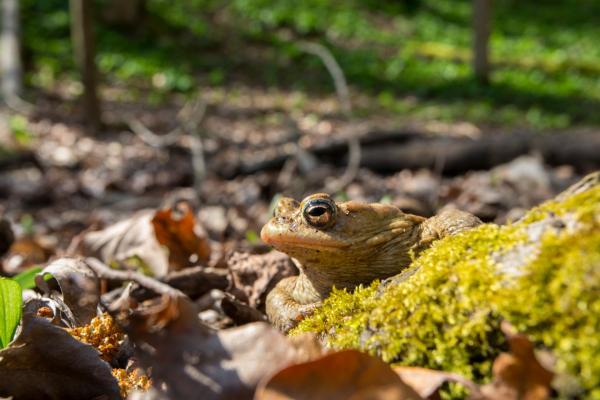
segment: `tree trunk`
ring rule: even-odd
[[[491,0],[473,0],[473,65],[475,76],[482,83],[487,83],[489,80],[490,66],[488,52],[488,48],[490,32],[491,18]]]
[[[19,0],[2,0],[2,29],[0,43],[0,55],[2,75],[1,83],[2,95],[6,98],[20,96],[22,91],[22,65],[20,55],[20,25]]]
[[[97,94],[97,74],[95,62],[95,46],[93,28],[92,24],[93,0],[70,0],[71,24],[71,33],[74,50],[75,60],[80,72],[81,78],[84,87],[83,100],[83,105],[86,122],[91,130],[96,133],[99,130],[101,122],[101,110],[99,100]]]
[[[138,23],[143,13],[144,7],[144,0],[110,0],[106,6],[103,15],[104,18],[108,23],[124,25],[133,25]]]

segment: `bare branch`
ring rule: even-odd
[[[130,129],[134,133],[143,141],[147,144],[153,147],[162,148],[173,144],[181,137],[183,133],[182,129],[178,127],[166,134],[162,135],[157,134],[148,128],[140,121],[136,118],[131,118],[126,121]]]
[[[352,107],[347,82],[343,71],[335,59],[331,51],[321,44],[309,42],[300,42],[299,47],[306,52],[318,56],[325,65],[333,80],[340,105],[347,117],[351,117],[352,113]],[[348,163],[345,172],[340,178],[330,182],[326,186],[327,191],[332,192],[337,192],[343,189],[354,180],[359,170],[361,159],[361,147],[358,137],[353,135],[348,138]]]
[[[143,141],[147,144],[154,147],[165,147],[174,144],[180,137],[186,133],[192,133],[196,131],[204,117],[206,109],[206,104],[199,95],[195,101],[186,103],[176,115],[181,125],[165,134],[157,134],[146,126],[138,118],[130,118],[126,121],[130,129]]]
[[[183,296],[183,293],[167,284],[159,281],[153,278],[131,270],[116,270],[109,267],[98,259],[89,257],[85,259],[86,265],[95,272],[98,278],[119,281],[131,281],[158,294],[165,294]]]
[[[203,136],[203,131],[200,126],[207,112],[207,102],[199,95],[194,102],[186,104],[180,112],[178,116],[183,121],[184,129],[190,136],[190,147],[192,155],[192,163],[194,174],[194,188],[198,196],[200,193],[202,183],[206,175],[206,165],[204,155],[204,150],[202,138]]]
[[[343,71],[337,62],[330,50],[326,47],[318,43],[308,42],[300,42],[298,45],[300,49],[310,54],[315,55],[320,58],[330,74],[333,80],[337,95],[343,110],[347,115],[351,115],[352,109],[347,82]]]
[[[201,185],[206,175],[206,166],[204,156],[204,150],[202,140],[202,133],[200,126],[206,114],[207,106],[206,102],[199,94],[194,101],[186,103],[177,114],[177,118],[180,126],[163,135],[156,134],[136,118],[131,118],[126,121],[130,129],[143,141],[150,146],[160,148],[172,145],[184,135],[188,133],[190,140],[190,148],[192,155],[192,163],[194,174],[194,186],[196,193],[200,193]]]

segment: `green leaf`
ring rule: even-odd
[[[16,329],[21,319],[22,295],[22,290],[20,284],[13,280],[4,278],[0,278],[0,348],[5,348],[12,339]]]
[[[42,268],[36,266],[24,271],[17,275],[11,278],[14,280],[20,285],[22,289],[30,289],[35,288],[36,284],[35,283],[35,275],[42,271]]]

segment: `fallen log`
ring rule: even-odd
[[[600,167],[600,134],[514,134],[508,135],[485,136],[475,140],[467,138],[425,138],[411,141],[405,144],[380,144],[363,148],[361,166],[380,172],[391,172],[403,169],[435,168],[447,175],[458,175],[470,170],[489,169],[527,153],[539,153],[545,162],[551,165],[571,165],[580,171],[588,171]]]
[[[445,175],[458,175],[470,170],[488,169],[524,154],[539,153],[547,164],[554,165],[571,165],[582,173],[600,167],[600,135],[595,133],[559,133],[551,134],[525,133],[486,135],[479,138],[453,137],[426,134],[409,131],[379,131],[366,134],[360,136],[361,152],[361,166],[377,172],[388,173],[404,169],[434,168]],[[239,175],[250,174],[265,170],[280,169],[288,158],[295,156],[282,146],[280,150],[270,149],[262,151],[253,150],[250,156],[240,156],[238,164],[233,167],[216,169],[229,178]],[[330,142],[306,147],[304,150],[316,156],[320,161],[344,166],[347,162],[347,140],[336,139]]]

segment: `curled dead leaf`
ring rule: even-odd
[[[549,397],[550,389],[553,373],[542,366],[536,357],[533,344],[524,334],[518,333],[508,322],[503,322],[501,328],[506,337],[510,347],[510,354],[502,353],[495,359],[493,367],[494,382],[482,387],[482,391],[488,399],[493,400],[505,399],[510,400],[543,400]]]
[[[100,297],[100,291],[98,278],[91,268],[90,269],[84,260],[73,258],[61,258],[51,263],[42,270],[35,278],[36,286],[48,297],[60,303],[62,299],[65,307],[61,307],[61,311],[68,315],[72,315],[72,325],[80,326],[89,323],[97,314],[97,309]],[[53,279],[46,280],[47,275],[51,275]]]
[[[299,364],[292,365],[279,371],[269,378],[262,381],[255,395],[255,400],[297,400],[328,399],[332,400],[361,399],[391,399],[395,400],[422,399],[420,395],[402,380],[388,364],[373,356],[354,350],[346,350],[329,354],[318,359]]]
[[[178,270],[202,263],[206,263],[210,256],[210,247],[204,231],[197,222],[189,205],[184,202],[179,202],[172,208],[168,208],[156,211],[150,210],[142,210],[125,220],[119,222],[102,230],[85,233],[81,238],[79,249],[83,255],[97,257],[105,263],[109,264],[115,261],[149,272],[158,277],[164,277],[169,271]]]
[[[108,265],[114,261],[125,263],[129,260],[137,258],[139,261],[137,267],[141,269],[146,269],[154,275],[160,277],[166,275],[169,270],[168,255],[156,238],[152,222],[154,211],[150,210],[143,210],[136,213],[131,217],[99,231],[86,232],[81,239],[80,250],[83,255],[97,257]]]
[[[420,396],[426,399],[438,398],[441,387],[445,384],[451,382],[459,383],[470,391],[469,400],[484,399],[480,391],[478,386],[474,383],[461,375],[449,372],[433,370],[425,368],[415,367],[400,366],[392,368],[400,376],[402,380],[418,392]]]
[[[172,270],[180,269],[199,264],[206,264],[210,257],[210,247],[204,231],[197,221],[193,212],[188,202],[180,201],[170,208],[167,208],[157,211],[152,219],[152,223],[157,240],[169,249],[169,263]]]
[[[251,323],[241,327],[223,330],[217,332],[200,323],[193,303],[184,296],[162,296],[164,297],[142,303],[139,308],[131,313],[121,313],[118,320],[130,338],[136,345],[136,356],[143,368],[152,368],[154,389],[151,393],[162,392],[160,398],[178,399],[187,398],[197,398],[200,392],[203,399],[251,399],[255,388],[262,378],[289,364],[306,360],[306,355],[314,353],[299,350],[301,346],[292,343],[284,336],[266,323]]]
[[[98,351],[92,347],[75,339],[63,329],[54,325],[47,319],[38,317],[32,313],[24,313],[22,331],[10,346],[0,351],[0,390],[0,397],[11,396],[17,399],[54,399],[58,400],[71,399],[75,400],[97,398],[108,399],[120,399],[119,388],[108,363],[100,359]]]

